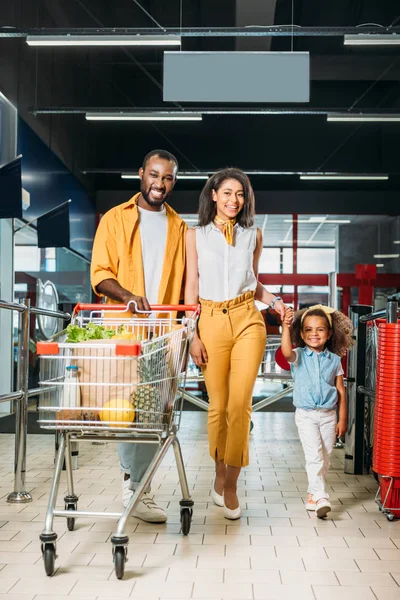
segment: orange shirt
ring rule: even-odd
[[[101,219],[94,240],[91,268],[91,281],[94,292],[101,297],[96,288],[104,279],[115,279],[124,288],[136,295],[145,296],[145,289],[140,232],[139,227],[139,212],[137,207],[138,193],[127,202],[110,209]],[[185,237],[187,226],[179,216],[169,205],[165,204],[168,222],[166,246],[158,299],[158,304],[178,304],[182,297],[183,283],[185,268]],[[107,298],[107,302],[116,303],[112,299]]]

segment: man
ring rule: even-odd
[[[91,269],[91,282],[96,295],[105,296],[109,303],[127,303],[134,299],[139,310],[149,310],[151,304],[178,304],[182,296],[182,287],[185,265],[185,241],[186,225],[173,209],[166,203],[171,197],[176,180],[178,165],[177,159],[167,151],[155,150],[147,154],[139,171],[140,182],[140,192],[127,202],[113,208],[102,217],[94,241]],[[117,448],[123,473],[122,498],[123,503],[126,507],[130,498],[158,449],[154,444],[120,444]],[[145,521],[159,523],[168,520],[165,513],[145,492],[133,515]]]

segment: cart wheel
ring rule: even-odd
[[[180,518],[182,534],[186,536],[189,533],[191,525],[192,515],[192,511],[190,508],[184,507],[186,508],[181,508]]]
[[[250,423],[250,431],[251,433],[254,427],[254,424],[252,420]]]
[[[67,517],[67,527],[69,531],[73,531],[75,526],[75,518],[71,517]],[[65,506],[65,510],[75,510],[77,509],[76,504],[68,504]]]
[[[125,548],[122,546],[116,546],[114,549],[114,565],[116,577],[119,579],[123,579],[125,569],[126,555]]]
[[[390,522],[394,521],[395,517],[394,514],[390,513],[387,513],[386,516],[388,521]]]
[[[54,544],[47,543],[42,550],[42,552],[44,563],[46,575],[51,576],[53,575],[55,570],[55,566],[56,550]]]

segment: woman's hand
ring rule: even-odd
[[[193,361],[197,366],[201,367],[206,365],[208,361],[208,356],[204,345],[197,334],[195,334],[189,350]]]
[[[280,315],[282,322],[285,318],[286,308],[287,308],[283,301],[281,300],[277,300],[274,304],[273,309]]]

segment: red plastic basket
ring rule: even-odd
[[[390,509],[390,511],[396,518],[400,517],[400,477],[395,477],[392,479],[379,476],[380,491],[382,506],[385,509]]]
[[[400,324],[390,324],[384,323],[379,325],[378,332],[378,350],[374,428],[373,470],[380,475],[382,500],[383,501],[389,489],[390,479],[386,479],[381,476],[390,476],[396,478],[390,491],[390,495],[385,504],[390,508],[400,511],[400,379]]]

